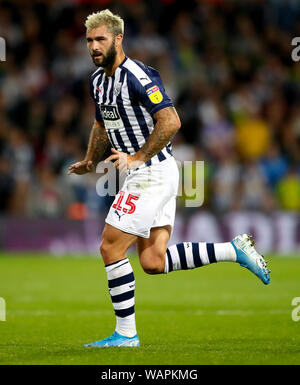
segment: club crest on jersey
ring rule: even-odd
[[[117,83],[114,88],[113,92],[115,96],[118,96],[119,92],[120,93],[122,85],[122,83]]]
[[[162,95],[158,86],[154,86],[146,90],[148,96],[152,103],[156,104],[160,103],[163,99],[163,95]]]

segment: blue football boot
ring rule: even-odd
[[[108,347],[136,347],[140,346],[140,344],[138,336],[136,335],[133,337],[126,337],[121,335],[115,331],[112,335],[102,340],[84,345],[86,347],[95,347],[99,348]]]
[[[242,234],[235,237],[231,242],[236,252],[237,257],[236,261],[242,266],[248,269],[258,277],[266,285],[270,283],[270,274],[269,276],[270,271],[267,267],[266,261],[264,259],[255,249],[254,246],[255,244],[251,236],[246,234]]]

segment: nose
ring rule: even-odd
[[[90,44],[90,48],[92,52],[99,51],[99,46],[97,41],[92,41]]]

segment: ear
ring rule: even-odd
[[[123,38],[123,34],[118,34],[115,39],[116,43],[116,47],[120,47],[122,44]]]

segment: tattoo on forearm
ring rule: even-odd
[[[89,140],[88,148],[86,156],[87,161],[88,160],[92,160],[94,167],[100,161],[107,148],[109,144],[109,140],[103,124],[98,124],[100,123],[95,122],[92,129]]]
[[[174,132],[170,131],[167,126],[166,123],[158,122],[157,122],[153,131],[147,142],[145,144],[140,150],[143,155],[144,155],[145,161],[149,160],[166,146],[172,138],[174,134]]]
[[[144,145],[139,151],[142,155],[145,162],[150,159],[154,156],[160,151],[168,144],[175,134],[177,130],[174,119],[174,113],[172,109],[168,111],[163,111],[161,115],[161,119],[158,119],[155,126],[153,131],[147,141]]]

